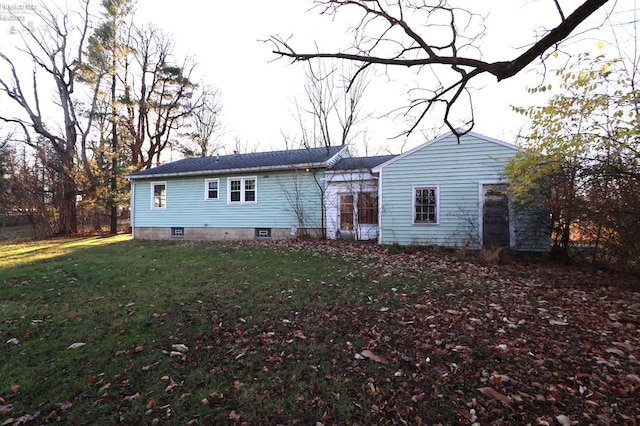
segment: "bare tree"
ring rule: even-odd
[[[4,64],[6,73],[0,74],[0,93],[4,93],[18,109],[0,113],[0,120],[18,125],[25,134],[24,142],[34,148],[39,149],[38,143],[31,136],[33,131],[46,141],[56,159],[52,164],[60,175],[61,195],[54,198],[58,212],[57,234],[77,233],[76,200],[80,192],[76,179],[77,169],[77,153],[79,140],[87,137],[90,124],[83,131],[79,124],[80,118],[79,109],[74,98],[78,74],[78,66],[82,60],[89,24],[89,0],[83,0],[77,17],[72,17],[72,13],[43,3],[33,10],[41,25],[36,29],[30,28],[21,21],[23,42],[22,51],[34,66],[29,84],[24,84],[29,78],[19,71],[13,60],[4,53],[0,53],[0,60]],[[47,84],[53,85],[53,101],[43,95],[45,90],[52,90]],[[92,116],[90,107],[88,117]]]
[[[309,62],[305,73],[306,77],[304,89],[306,97],[301,105],[296,99],[295,106],[296,119],[300,129],[301,145],[305,147],[334,146],[349,144],[354,136],[354,128],[361,119],[361,102],[368,84],[366,71],[355,77],[350,76],[349,67],[340,69],[334,64],[328,66],[323,63],[314,64]]]
[[[173,57],[174,42],[160,30],[152,26],[147,26],[142,28],[133,28],[132,38],[133,56],[127,60],[124,77],[125,92],[124,101],[127,107],[125,125],[130,135],[128,146],[131,152],[131,160],[134,170],[147,169],[160,162],[161,153],[169,146],[172,135],[181,123],[193,110],[191,99],[196,86],[190,80],[195,64],[186,58],[180,66],[176,64]]]
[[[212,141],[212,137],[218,133],[221,127],[220,118],[220,114],[222,107],[220,100],[220,95],[218,91],[209,87],[204,87],[201,94],[195,104],[189,117],[187,118],[185,126],[190,130],[187,134],[187,141],[182,143],[179,149],[186,157],[204,157],[211,156],[222,148],[220,144]]]
[[[306,61],[316,58],[328,58],[352,61],[360,67],[354,78],[373,65],[414,67],[419,70],[427,67],[434,73],[429,77],[434,86],[420,90],[427,94],[411,100],[408,110],[417,112],[417,118],[405,134],[410,134],[427,114],[441,104],[444,108],[444,122],[454,134],[460,136],[470,131],[474,126],[473,111],[470,107],[471,116],[461,130],[453,121],[452,107],[466,95],[470,103],[469,83],[480,74],[491,74],[499,81],[512,77],[520,72],[533,61],[564,40],[583,22],[606,4],[608,0],[585,0],[571,13],[567,15],[560,6],[559,0],[554,0],[560,23],[546,32],[544,36],[536,40],[522,53],[513,58],[494,62],[483,60],[478,42],[484,33],[484,18],[467,10],[452,6],[452,0],[400,0],[396,1],[366,0],[315,0],[316,8],[324,15],[334,16],[345,9],[359,12],[360,19],[353,31],[355,38],[352,49],[346,51],[328,52],[299,52],[287,39],[274,35],[269,39],[275,46],[274,53],[298,61]]]

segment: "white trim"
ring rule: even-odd
[[[131,182],[130,197],[130,224],[132,235],[132,239],[135,239],[135,188],[136,186],[134,182]]]
[[[151,206],[151,210],[166,210],[167,206],[167,185],[166,181],[157,181],[155,182],[151,182],[150,186]],[[155,204],[155,186],[157,186],[158,185],[164,185],[164,206],[160,207],[156,207]]]
[[[220,199],[220,179],[218,178],[208,178],[210,179],[205,179],[204,183],[205,187],[204,200],[207,201],[216,201]],[[218,184],[217,187],[217,196],[214,198],[209,198],[209,183],[211,182],[215,182]]]
[[[383,228],[383,224],[382,220],[383,216],[383,200],[382,196],[383,192],[382,187],[383,189],[383,174],[381,169],[378,175],[378,213],[379,217],[378,218],[378,244],[381,245],[383,240],[383,234],[382,236]]]
[[[227,177],[227,205],[241,205],[258,204],[258,181],[257,176],[238,176],[234,177]],[[253,180],[255,183],[254,191],[255,195],[254,201],[245,201],[245,181]],[[231,181],[237,181],[240,180],[240,201],[231,201]]]
[[[350,153],[348,149],[348,145],[346,145],[335,154],[331,157],[325,161],[325,167],[329,168],[335,164],[338,161],[344,158],[349,158],[351,157]],[[347,155],[345,157],[344,155],[345,151]]]
[[[411,199],[411,221],[412,225],[421,226],[432,226],[440,224],[440,185],[434,184],[421,184],[412,186]],[[415,222],[415,193],[417,189],[435,189],[436,203],[436,222]]]
[[[371,169],[372,173],[379,173],[381,169],[420,150],[449,137],[454,136],[452,132],[448,132],[433,139],[414,148],[391,159]],[[489,142],[496,144],[518,151],[516,145],[485,136],[474,132],[469,132],[461,137],[462,138],[469,136]]]

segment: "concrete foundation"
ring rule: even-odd
[[[209,241],[227,241],[250,240],[275,240],[290,239],[303,236],[307,236],[318,238],[322,236],[321,229],[316,228],[301,230],[297,228],[293,234],[291,228],[229,228],[207,227],[189,227],[179,228],[157,227],[136,227],[132,229],[134,239],[149,240],[186,240]]]

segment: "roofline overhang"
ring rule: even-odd
[[[151,179],[173,177],[190,177],[206,175],[234,174],[251,172],[272,171],[283,171],[301,169],[314,169],[325,168],[327,167],[326,163],[303,163],[291,165],[282,165],[262,167],[239,168],[215,170],[202,170],[189,172],[167,173],[150,174],[139,176],[128,175],[124,177],[128,180],[132,180]]]

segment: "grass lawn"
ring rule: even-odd
[[[636,277],[546,264],[483,265],[456,257],[456,253],[410,250],[389,251],[372,245],[316,241],[241,243],[189,243],[132,241],[128,235],[33,242],[0,241],[0,343],[3,347],[0,369],[0,425],[56,423],[73,424],[402,424],[640,424],[640,286]]]

